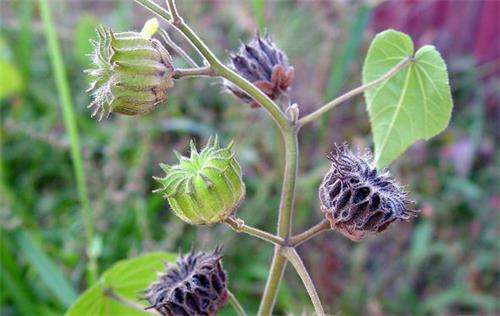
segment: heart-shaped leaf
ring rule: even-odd
[[[411,38],[406,34],[392,30],[386,30],[375,37],[371,44],[363,66],[363,84],[368,83],[382,76],[406,58],[413,57],[413,61],[391,78],[365,91],[364,95],[370,119],[375,148],[375,161],[378,168],[382,168],[386,166],[400,155],[417,140],[422,139],[427,140],[441,132],[448,126],[453,106],[446,65],[435,47],[428,45],[421,47],[414,55],[414,47]]]
[[[113,315],[140,316],[149,314],[125,305],[110,297],[106,292],[111,291],[120,297],[141,305],[140,298],[141,294],[157,277],[157,272],[165,271],[164,262],[175,262],[177,256],[173,254],[161,252],[154,252],[139,257],[120,261],[104,272],[98,282],[84,292],[67,311],[66,316],[74,316],[91,315],[96,316]]]

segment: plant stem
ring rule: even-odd
[[[330,224],[328,220],[325,219],[320,222],[314,226],[303,232],[290,238],[290,245],[295,247],[306,241],[327,230],[330,228]]]
[[[280,237],[253,227],[245,225],[243,220],[234,218],[235,217],[230,217],[225,220],[227,225],[231,227],[234,231],[238,232],[242,232],[248,234],[279,246],[284,244],[284,239]]]
[[[83,220],[87,246],[85,251],[88,258],[87,273],[87,281],[89,285],[92,285],[96,279],[98,269],[96,256],[91,249],[92,242],[94,238],[93,222],[93,218],[87,191],[86,182],[81,153],[76,119],[73,108],[70,91],[63,60],[51,14],[50,8],[46,0],[39,0],[40,11],[43,22],[45,35],[48,45],[49,54],[56,83],[65,126],[70,138],[70,152],[76,180],[76,186],[81,206],[80,210]]]
[[[232,292],[228,290],[228,295],[229,301],[232,306],[236,312],[237,316],[246,316],[246,313],[244,309],[240,303]]]
[[[164,19],[166,22],[170,22],[169,19],[170,21],[171,16],[169,12],[154,2],[150,0],[133,0],[137,3],[151,11]]]
[[[210,66],[203,66],[205,67],[191,68],[183,68],[175,69],[173,73],[173,78],[178,79],[183,77],[202,76],[214,76],[215,74],[213,70]]]
[[[300,276],[309,295],[315,310],[315,314],[319,316],[324,316],[325,314],[320,300],[312,280],[303,263],[300,257],[296,251],[294,247],[282,247],[281,250],[282,254],[289,260],[294,267],[298,274]]]
[[[297,130],[294,126],[292,129],[286,130],[284,134],[285,146],[285,167],[283,183],[280,203],[278,225],[278,235],[286,240],[288,239],[291,232],[291,220],[295,195],[295,185],[297,176],[298,162],[298,147]],[[270,271],[259,309],[259,315],[270,315],[273,309],[278,290],[286,264],[286,261],[280,253],[280,247],[276,247]]]
[[[220,62],[214,54],[189,26],[182,20],[177,11],[174,0],[167,0],[173,19],[173,26],[180,30],[199,51],[211,66],[216,73],[234,84],[250,96],[268,112],[280,129],[285,145],[285,167],[279,212],[278,229],[278,236],[282,238],[286,241],[290,235],[291,225],[291,217],[293,209],[298,162],[298,142],[297,138],[298,126],[291,123],[279,107],[265,94],[247,80]],[[279,286],[286,264],[286,260],[280,253],[280,246],[276,246],[270,272],[259,310],[259,315],[270,315],[272,311]],[[159,10],[157,5],[150,0],[134,0],[154,12],[167,21],[170,19],[170,15],[163,10]]]
[[[185,35],[188,40],[198,49],[200,53],[212,67],[216,74],[221,76],[230,81],[249,95],[260,105],[267,110],[282,132],[289,127],[288,121],[285,115],[277,105],[266,95],[260,90],[248,81],[223,64],[187,24],[177,15],[180,18],[172,20],[172,25]],[[169,22],[171,15],[165,10],[150,0],[134,0],[138,3],[158,15],[166,21]],[[169,0],[168,1],[173,3],[175,1]]]
[[[148,313],[154,315],[160,315],[157,311],[153,310],[149,310],[145,307],[138,303],[130,300],[118,294],[111,288],[105,288],[103,291],[106,296],[125,306],[129,307],[133,309],[142,313]]]
[[[303,125],[316,120],[322,115],[339,104],[349,99],[374,86],[387,80],[397,74],[401,70],[405,68],[409,63],[413,61],[413,57],[407,57],[400,62],[385,74],[378,78],[373,81],[349,91],[340,96],[333,100],[327,103],[315,111],[305,116],[298,121],[299,128]]]
[[[175,53],[181,57],[192,67],[199,67],[193,59],[179,46],[172,40],[168,34],[164,29],[160,29],[160,34],[164,40],[167,46],[169,46]]]

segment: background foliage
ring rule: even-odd
[[[337,94],[360,84],[362,62],[373,34],[390,27],[410,34],[417,48],[429,43],[436,46],[448,64],[455,107],[449,129],[426,144],[417,143],[389,167],[411,192],[423,214],[414,222],[394,226],[381,236],[356,245],[337,234],[327,233],[299,248],[329,310],[348,315],[493,313],[500,312],[494,298],[499,296],[498,235],[498,210],[500,203],[498,172],[500,43],[498,38],[500,1],[388,1],[374,7],[369,2],[313,1],[184,1],[179,9],[221,57],[257,30],[270,33],[289,56],[297,72],[292,96],[305,114]],[[102,124],[90,119],[86,106],[89,101],[83,69],[88,67],[89,38],[95,38],[94,27],[103,22],[116,30],[139,29],[150,15],[130,1],[50,0],[60,44],[80,140],[94,232],[89,251],[97,257],[100,273],[117,261],[151,251],[188,251],[194,244],[205,250],[224,243],[224,263],[230,277],[230,286],[251,314],[256,311],[273,248],[253,238],[234,234],[225,227],[202,228],[186,226],[168,210],[168,204],[150,192],[157,186],[150,176],[161,174],[158,162],[174,162],[172,148],[186,154],[189,137],[203,143],[211,133],[218,132],[225,143],[234,137],[247,184],[247,198],[238,213],[248,224],[269,229],[275,225],[282,171],[282,149],[276,130],[262,110],[250,109],[230,96],[219,93],[211,80],[180,80],[167,102],[152,114],[138,119],[115,116]],[[0,45],[1,183],[0,306],[2,315],[61,315],[86,287],[84,224],[70,154],[72,139],[66,131],[38,4],[30,0],[0,0]],[[301,155],[297,205],[294,217],[296,232],[320,220],[316,189],[328,163],[324,157],[334,142],[348,141],[356,146],[372,146],[368,116],[361,96],[335,109],[326,119],[301,131]],[[286,275],[277,306],[277,313],[299,313],[310,306],[298,278],[292,273]]]

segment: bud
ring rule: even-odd
[[[232,55],[230,67],[240,75],[255,85],[271,99],[275,100],[287,93],[293,81],[294,75],[294,68],[289,65],[287,57],[274,43],[269,36],[262,38],[259,35],[248,44],[243,44],[238,53]],[[238,97],[253,107],[259,106],[252,98],[233,84],[226,80],[223,85]]]
[[[243,182],[241,169],[232,150],[232,142],[227,148],[219,148],[217,137],[209,142],[199,154],[193,142],[191,142],[191,154],[189,158],[178,155],[179,165],[170,166],[160,163],[160,167],[166,172],[165,178],[154,178],[161,183],[162,188],[154,191],[161,193],[169,202],[171,209],[183,220],[191,224],[206,225],[222,222],[235,211],[245,195],[245,186]]]
[[[173,86],[173,68],[171,56],[158,40],[150,38],[140,33],[134,32],[113,33],[111,29],[101,26],[97,27],[98,41],[93,43],[95,47],[94,53],[90,57],[96,68],[85,70],[93,79],[87,92],[91,92],[93,99],[88,108],[95,108],[91,116],[99,115],[99,120],[113,112],[128,115],[138,115],[150,112],[160,103],[166,100],[167,90]]]
[[[348,149],[347,145],[342,145],[327,156],[332,163],[330,169],[324,178],[319,188],[319,197],[321,204],[321,209],[333,229],[338,231],[355,242],[364,238],[367,233],[378,233],[384,231],[394,220],[407,220],[412,217],[416,216],[417,211],[413,210],[413,202],[407,197],[407,193],[401,188],[387,172],[378,173],[374,166],[370,152],[356,155]]]
[[[166,273],[160,276],[158,281],[150,286],[146,291],[146,298],[151,305],[146,309],[154,308],[162,315],[173,316],[212,315],[216,315],[217,311],[223,307],[227,301],[228,295],[226,280],[226,274],[221,264],[221,258],[220,249],[218,248],[209,254],[202,252],[194,253],[192,252],[182,257],[177,261],[176,265],[167,269]]]

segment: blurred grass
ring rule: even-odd
[[[225,144],[234,139],[238,157],[244,169],[247,197],[237,214],[249,224],[272,231],[276,220],[282,168],[282,146],[269,118],[261,111],[248,108],[227,94],[220,94],[214,81],[189,79],[177,82],[167,102],[151,115],[139,118],[112,116],[109,121],[99,123],[89,117],[85,75],[81,71],[88,67],[89,37],[94,37],[93,28],[100,22],[121,31],[129,27],[138,31],[149,15],[134,3],[126,1],[46,1],[54,16],[54,37],[60,42],[59,53],[48,50],[38,2],[27,0],[0,1],[0,37],[7,45],[1,48],[0,57],[18,71],[23,84],[0,100],[0,307],[2,315],[61,315],[75,292],[81,293],[88,285],[85,275],[87,246],[84,237],[81,195],[78,191],[70,132],[57,104],[63,99],[72,111],[73,126],[78,130],[81,162],[96,235],[92,243],[100,251],[99,264],[101,272],[118,260],[150,251],[187,251],[194,245],[199,249],[208,249],[218,244],[224,244],[224,265],[229,275],[230,286],[252,316],[256,311],[272,253],[272,247],[248,236],[237,235],[221,225],[209,228],[188,226],[178,220],[159,196],[150,192],[158,186],[150,177],[162,174],[157,163],[174,161],[173,148],[186,154],[188,141],[192,137],[201,146],[211,134],[218,133]],[[417,144],[390,168],[407,185],[423,213],[415,222],[393,226],[386,234],[354,245],[337,234],[325,234],[299,248],[329,310],[344,315],[473,314],[498,314],[495,301],[498,291],[498,213],[498,155],[495,113],[490,100],[496,81],[484,81],[468,55],[448,59],[456,105],[451,127],[442,135],[425,144]],[[192,25],[222,57],[238,46],[240,38],[247,39],[264,26],[287,54],[297,71],[292,95],[304,114],[310,112],[327,97],[360,83],[359,63],[373,34],[372,26],[360,17],[366,18],[360,5],[346,2],[296,1],[256,1],[243,5],[236,1],[207,1],[185,0],[180,8]],[[323,128],[311,126],[301,132],[301,157],[294,231],[298,232],[320,220],[316,188],[329,162],[323,158],[334,142],[348,141],[355,146],[370,145],[369,127],[362,98],[357,98],[334,111]],[[292,273],[287,273],[277,304],[277,315],[311,312],[300,280]],[[54,70],[49,67],[53,58],[58,58],[64,69]]]
[[[45,36],[48,43],[49,56],[52,64],[53,75],[55,80],[58,92],[60,105],[62,109],[64,124],[69,136],[70,142],[70,149],[76,181],[76,187],[81,204],[81,212],[83,219],[85,231],[85,236],[87,244],[88,266],[88,282],[91,286],[96,279],[98,269],[96,259],[97,254],[92,249],[92,245],[94,241],[93,224],[93,218],[87,191],[86,179],[83,165],[76,120],[69,86],[64,65],[64,62],[59,45],[50,9],[47,0],[39,0],[41,18],[43,20]]]

